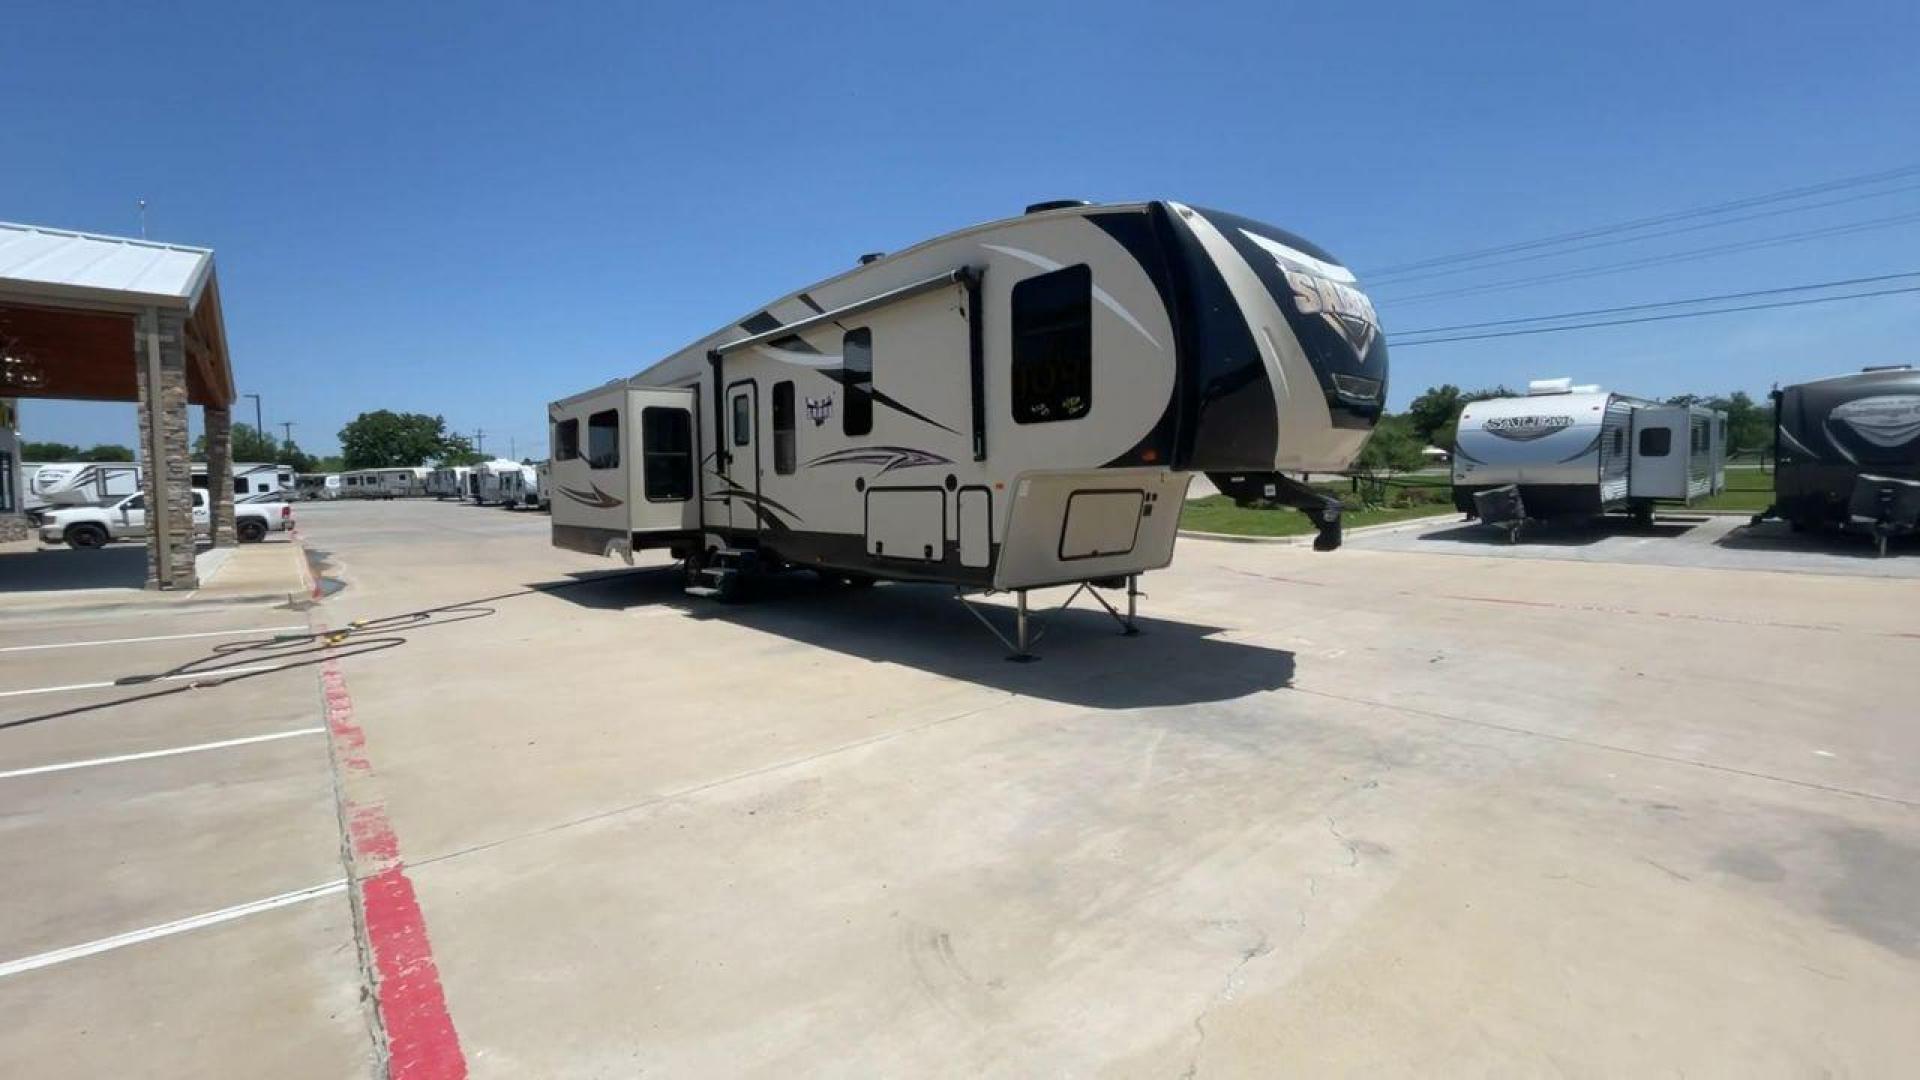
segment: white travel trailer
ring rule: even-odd
[[[1462,410],[1454,448],[1452,477],[1455,506],[1468,515],[1476,514],[1475,495],[1491,489],[1517,485],[1521,508],[1517,516],[1532,519],[1591,517],[1622,510],[1650,523],[1656,503],[1688,504],[1724,490],[1726,414],[1702,406],[1666,405],[1556,379],[1530,382],[1528,395],[1473,402]]]
[[[142,471],[137,463],[62,462],[42,464],[32,480],[31,493],[39,503],[53,506],[99,504],[116,502],[140,490]]]
[[[459,498],[467,495],[469,470],[467,466],[443,466],[433,470],[429,475],[427,482],[427,493],[438,498]]]
[[[551,510],[551,461],[542,461],[536,465],[536,507]]]
[[[292,468],[264,463],[235,463],[233,467],[233,489],[236,502],[264,502],[285,499],[294,493],[294,474]],[[193,487],[206,488],[208,483],[206,462],[198,462],[191,465]]]
[[[330,501],[342,497],[342,476],[336,473],[324,474],[301,474],[297,477],[295,492],[298,498],[311,501]]]
[[[534,465],[521,464],[516,467],[499,469],[497,473],[497,482],[499,486],[499,502],[509,509],[521,506],[537,508],[539,504],[539,484],[538,471]]]
[[[1301,507],[1322,527],[1321,547],[1338,545],[1339,505],[1287,475],[1345,469],[1382,413],[1388,354],[1371,304],[1335,258],[1285,231],[1230,214],[1153,201],[1123,205],[1039,204],[1023,216],[944,235],[786,296],[700,339],[642,373],[551,404],[553,543],[570,549],[630,557],[633,549],[666,548],[688,561],[695,595],[730,595],[744,571],[797,565],[856,582],[883,577],[1018,593],[1018,654],[1024,654],[1026,589],[1060,584],[1126,585],[1131,610],[1134,576],[1170,562],[1188,477],[1203,470],[1234,497]]]
[[[427,493],[426,486],[429,470],[423,467],[395,467],[354,471],[346,475],[346,490],[350,497],[387,499],[420,496]],[[350,483],[357,478],[358,484]]]
[[[518,478],[523,467],[519,462],[506,459],[494,459],[472,466],[471,478],[472,496],[475,502],[482,505],[504,503],[506,496],[506,488],[510,483],[517,484],[517,479],[509,481],[508,477]]]

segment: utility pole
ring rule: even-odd
[[[140,224],[140,235],[143,240],[147,239],[148,235],[147,220],[147,209],[148,205],[147,200],[140,197],[137,201],[137,206]]]
[[[510,449],[509,458],[513,460],[518,460],[517,451],[517,441],[510,435]]]
[[[482,453],[484,448],[484,441],[485,433],[483,429],[476,429],[474,437],[474,448],[476,453]]]
[[[279,425],[283,427],[284,435],[283,446],[292,446],[291,429],[296,424],[293,422],[283,422]]]
[[[261,398],[259,394],[241,394],[242,398],[250,398],[255,402],[256,418],[255,432],[259,437],[264,437],[264,430],[262,418]]]

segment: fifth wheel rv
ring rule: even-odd
[[[1532,381],[1527,395],[1474,402],[1464,407],[1458,424],[1452,470],[1454,504],[1461,512],[1494,523],[1560,518],[1589,518],[1616,511],[1630,512],[1642,524],[1651,522],[1656,503],[1688,504],[1724,490],[1726,417],[1722,412],[1695,405],[1665,405],[1556,379]],[[1500,497],[1517,487],[1518,503]],[[1489,504],[1502,505],[1502,513],[1481,510]]]
[[[553,543],[568,549],[630,557],[639,548],[666,548],[687,562],[691,593],[729,598],[746,572],[799,565],[854,583],[897,578],[1018,594],[1017,654],[1025,655],[1026,589],[1065,584],[1125,587],[1131,611],[1135,576],[1169,563],[1190,474],[1204,471],[1234,497],[1300,507],[1320,526],[1323,548],[1338,545],[1339,505],[1291,476],[1345,469],[1382,413],[1388,352],[1371,304],[1347,269],[1326,252],[1272,225],[1167,201],[1104,206],[1065,201],[931,240],[785,296],[704,337],[638,375],[551,404]]]

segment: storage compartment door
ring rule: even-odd
[[[1137,539],[1145,496],[1142,490],[1095,490],[1073,492],[1069,497],[1057,556],[1063,561],[1128,554],[1133,551]]]
[[[916,561],[940,561],[943,557],[946,497],[943,490],[935,488],[880,489],[868,488],[866,504],[866,551],[869,556]]]
[[[957,498],[959,559],[963,567],[985,567],[991,564],[991,492],[985,488],[967,488],[960,491]]]

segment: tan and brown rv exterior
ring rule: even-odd
[[[760,564],[810,567],[850,577],[933,581],[998,590],[1124,578],[1168,564],[1190,475],[1211,472],[1227,491],[1304,508],[1337,544],[1338,507],[1286,475],[1347,468],[1381,413],[1387,385],[1387,348],[1372,306],[1350,272],[1325,251],[1270,225],[1169,201],[1119,205],[1041,204],[1022,216],[959,231],[861,265],[757,309],[636,375],[551,404],[553,541],[562,548],[618,555],[664,546],[698,567],[729,552],[752,552]]]

